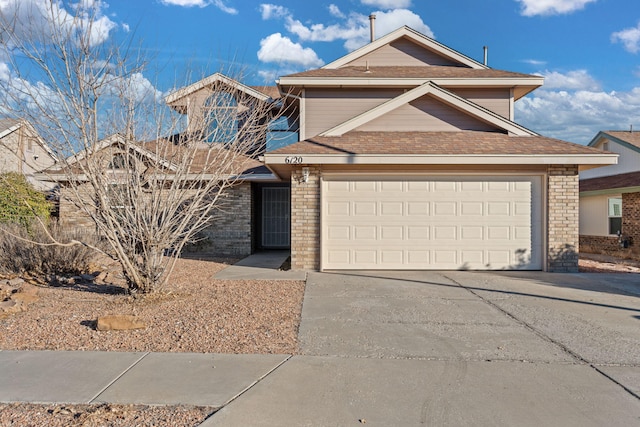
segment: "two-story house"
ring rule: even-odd
[[[321,68],[281,77],[277,84],[289,103],[298,103],[300,141],[264,154],[265,165],[279,178],[291,185],[291,260],[293,269],[332,270],[355,269],[520,269],[558,271],[578,271],[578,171],[616,162],[616,156],[596,149],[541,136],[514,122],[514,103],[544,83],[542,77],[493,69],[405,26]]]

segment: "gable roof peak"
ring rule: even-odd
[[[439,42],[405,25],[397,29],[332,62],[322,67],[324,69],[332,69],[339,68],[383,46],[391,43],[402,38],[406,38],[419,45],[435,52],[451,60],[469,68],[480,69],[488,69],[489,67]]]

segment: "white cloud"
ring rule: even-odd
[[[626,50],[632,53],[638,53],[640,50],[640,23],[638,23],[637,27],[625,29],[618,32],[613,33],[611,36],[611,42],[621,42]]]
[[[340,10],[338,6],[334,4],[330,4],[328,8],[329,11],[332,16],[339,18],[346,18],[346,15]]]
[[[396,9],[407,8],[411,6],[411,0],[361,0],[362,5],[377,7],[383,9]]]
[[[525,16],[548,15],[568,14],[583,9],[589,3],[597,1],[598,0],[515,0],[522,4],[522,9],[521,14]]]
[[[527,59],[522,61],[523,62],[531,65],[538,66],[542,66],[546,65],[546,61],[531,59]]]
[[[160,0],[162,4],[170,6],[191,7],[198,7],[203,8],[208,6],[213,5],[222,11],[229,14],[238,14],[238,10],[232,7],[228,6],[221,0]]]
[[[585,70],[574,70],[564,74],[554,71],[552,72],[546,71],[540,74],[545,77],[544,89],[550,89],[577,90],[582,90],[595,91],[600,90],[600,84]]]
[[[324,63],[311,48],[304,48],[298,43],[293,43],[289,37],[283,37],[281,33],[275,33],[261,40],[261,47],[257,54],[259,61],[267,63],[283,63],[299,65],[306,68],[317,67],[322,66]]]
[[[291,15],[288,9],[282,6],[271,4],[261,4],[259,8],[260,8],[262,19],[265,20],[281,18]]]
[[[370,35],[370,25],[368,15],[351,13],[344,22],[332,25],[316,24],[306,25],[289,15],[285,16],[287,30],[299,37],[301,41],[324,42],[331,42],[337,40],[345,40],[344,45],[347,50],[352,51],[368,43]],[[379,37],[406,25],[430,37],[434,37],[431,30],[418,15],[409,10],[403,9],[397,9],[386,12],[376,11],[376,37]]]
[[[91,45],[97,45],[106,41],[111,33],[118,25],[103,13],[108,4],[100,0],[84,0],[78,3],[71,4],[72,11],[66,10],[61,2],[52,2],[48,0],[0,0],[0,13],[5,20],[15,23],[14,33],[22,42],[28,42],[43,37],[52,38],[48,35],[53,34],[55,28],[63,28],[83,36],[88,36]]]
[[[563,74],[552,72],[547,74],[547,80],[542,88],[515,103],[515,118],[517,122],[543,135],[584,144],[588,143],[598,131],[605,129],[626,129],[630,123],[640,127],[640,86],[628,92],[605,92],[601,90],[595,79],[582,69]]]

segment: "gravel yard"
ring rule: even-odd
[[[124,284],[113,271],[103,281],[70,283],[55,287],[23,284],[24,291],[37,296],[21,312],[5,315],[0,321],[0,350],[81,350],[221,353],[264,353],[295,354],[298,350],[297,336],[304,291],[304,281],[257,281],[251,280],[225,281],[212,279],[214,274],[234,260],[205,261],[180,259],[170,283],[161,293],[135,299],[125,294]],[[213,408],[127,405],[70,405],[0,404],[0,426],[196,426],[213,412]],[[133,315],[146,325],[144,329],[120,331],[96,331],[96,318],[103,315]]]

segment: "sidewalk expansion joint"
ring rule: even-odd
[[[95,400],[116,382],[121,378],[146,357],[151,353],[149,352],[145,352],[135,361],[115,378],[111,381],[96,394],[92,398],[87,401],[87,405],[88,404],[94,403]]]
[[[218,410],[219,410],[225,407],[248,391],[267,377],[291,359],[294,355],[288,355],[285,359],[272,368],[267,372],[231,398],[221,406]]]

